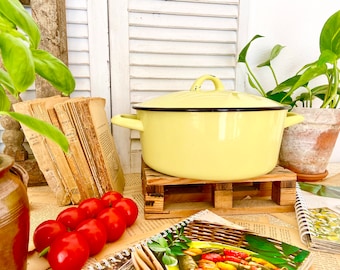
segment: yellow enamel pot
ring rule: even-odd
[[[300,114],[288,113],[288,107],[269,99],[260,96],[234,91],[226,91],[218,78],[210,75],[204,75],[195,81],[190,91],[177,92],[152,99],[134,106],[137,114],[123,114],[112,117],[112,124],[140,131],[142,150],[142,155],[146,164],[155,170],[165,174],[179,177],[206,180],[233,181],[252,178],[268,173],[276,166],[284,128],[304,121]],[[201,90],[202,84],[207,80],[213,82],[215,89],[208,91]]]

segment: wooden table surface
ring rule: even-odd
[[[57,215],[60,211],[69,206],[63,207],[58,206],[54,197],[49,187],[47,186],[41,186],[37,187],[28,187],[28,193],[31,210],[31,224],[29,250],[33,250],[34,248],[32,241],[32,236],[35,228],[43,221],[49,219],[55,219]],[[140,181],[140,174],[132,174],[130,175],[126,175],[126,186],[123,194],[127,196],[134,194],[134,199],[137,198],[140,212],[138,218],[138,222],[144,226],[148,227],[156,227],[160,224],[172,223],[180,219],[171,219],[167,222],[165,219],[163,223],[159,220],[145,220],[143,214],[143,200],[142,189]],[[313,182],[328,185],[340,186],[340,163],[331,163],[328,168],[329,174],[327,178],[320,182]],[[37,254],[34,252],[30,252],[29,255],[28,266],[27,270],[43,270],[48,269],[49,266],[46,260],[37,258]],[[294,218],[294,213],[287,213],[287,216],[291,215],[292,219],[288,219],[289,226],[296,226],[296,221]],[[248,218],[244,215],[235,215],[231,216],[225,216],[226,219],[230,218],[231,220],[239,218]],[[313,267],[313,270],[324,269],[329,269],[327,268]],[[259,219],[264,215],[269,215],[268,214],[258,214]],[[340,257],[339,259],[339,270],[340,268]],[[279,218],[279,214],[275,216]],[[254,216],[249,217],[254,219]],[[287,222],[287,221],[282,221],[282,223]],[[271,220],[270,218],[265,220]]]

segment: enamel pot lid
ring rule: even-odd
[[[288,107],[270,99],[261,96],[249,94],[241,92],[224,90],[224,87],[222,83],[217,77],[210,75],[204,75],[196,80],[189,91],[180,91],[165,95],[134,105],[133,108],[137,110],[160,111],[173,111],[206,112],[241,111],[249,111],[272,110],[288,110]],[[201,85],[207,80],[212,81],[216,90],[206,91],[201,90]]]

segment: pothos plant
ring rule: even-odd
[[[18,0],[0,0],[0,60],[1,64],[0,73],[0,114],[9,116],[31,129],[56,142],[66,152],[68,148],[68,141],[62,132],[52,125],[30,116],[10,111],[11,104],[8,93],[18,99],[21,93],[25,92],[34,83],[37,74],[48,81],[54,87],[64,95],[68,96],[74,91],[75,85],[74,77],[66,65],[60,60],[48,52],[38,48],[41,38],[41,34],[38,26],[30,15]]]
[[[275,83],[274,87],[266,92],[252,70],[246,58],[249,47],[253,41],[263,36],[258,35],[254,36],[252,40],[244,47],[239,55],[238,62],[245,64],[248,72],[248,81],[251,87],[257,90],[263,96],[273,99],[282,103],[294,106],[300,101],[304,107],[313,107],[313,99],[317,98],[321,100],[320,108],[337,108],[340,101],[340,91],[339,87],[340,79],[340,72],[338,64],[340,56],[340,9],[326,20],[321,31],[319,41],[319,46],[320,54],[317,60],[311,63],[304,65],[296,74],[280,83],[278,83],[276,75],[271,62],[277,57],[284,46],[278,45],[274,46],[268,59],[256,67],[269,67],[272,73]],[[320,78],[323,78],[322,83],[318,83]]]

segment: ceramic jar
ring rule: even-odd
[[[19,166],[14,164],[14,159],[7,155],[0,154],[0,240],[0,269],[23,270],[27,269],[27,258],[29,234],[29,206],[26,187],[24,183],[28,177],[26,171]]]

